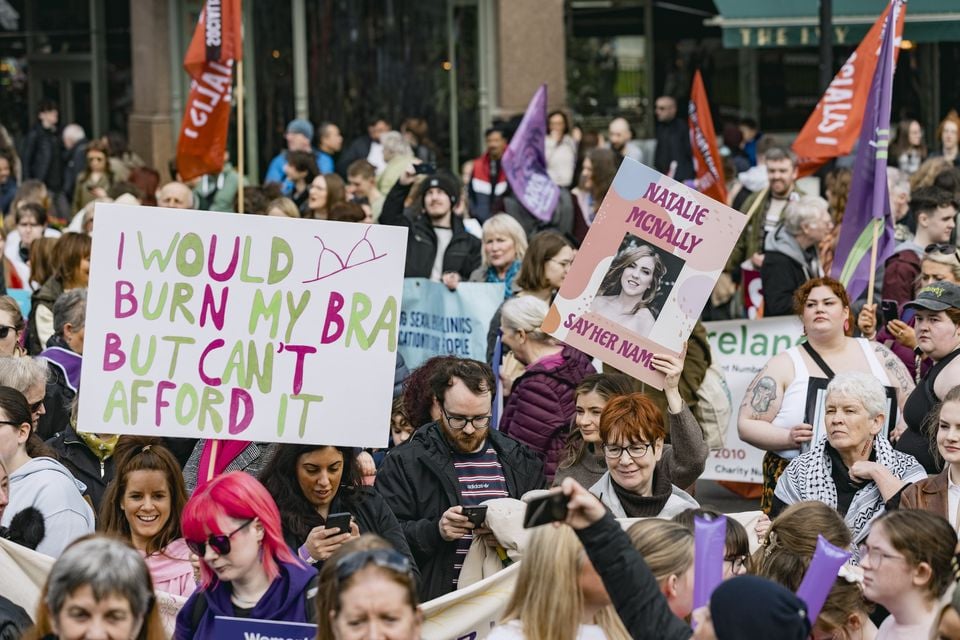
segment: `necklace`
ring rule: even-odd
[[[252,608],[259,602],[259,598],[252,600],[247,600],[240,597],[232,593],[231,598],[231,602],[235,605],[241,608]]]

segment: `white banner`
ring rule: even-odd
[[[422,278],[406,278],[404,282],[399,328],[399,348],[407,366],[412,370],[431,357],[441,355],[450,355],[486,362],[487,336],[490,321],[504,299],[504,285],[497,283],[460,283],[456,291],[450,291],[445,285]]]
[[[745,443],[739,438],[737,426],[739,406],[750,383],[772,357],[799,343],[802,337],[802,323],[795,315],[754,320],[750,319],[709,322],[703,323],[707,331],[714,361],[722,369],[733,400],[733,410],[724,448],[710,453],[702,479],[762,483],[762,465],[763,451]]]
[[[378,447],[386,445],[395,365],[406,230],[398,227],[140,207],[111,204],[97,206],[98,223],[91,258],[83,374],[85,382],[79,409],[79,429],[93,432]]]

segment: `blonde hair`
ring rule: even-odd
[[[301,216],[296,204],[290,199],[285,197],[281,197],[270,201],[266,209],[267,214],[270,210],[274,208],[278,209],[285,214],[285,216],[292,218],[300,218]]]
[[[482,229],[483,240],[489,235],[498,234],[506,236],[513,240],[516,256],[515,260],[522,261],[528,246],[527,236],[519,222],[508,214],[503,213],[494,215],[483,224]],[[482,256],[481,263],[483,267],[490,267],[486,252],[482,252]]]
[[[641,554],[660,585],[671,576],[682,576],[694,563],[694,539],[692,531],[672,521],[656,519],[646,519],[634,524],[626,531],[633,545]]]
[[[925,253],[922,259],[922,263],[927,261],[948,267],[950,270],[955,282],[960,283],[960,261],[956,252],[945,254],[937,252]]]
[[[580,623],[585,600],[578,583],[585,551],[570,526],[540,526],[531,533],[512,596],[506,606],[502,621],[520,620],[525,640],[575,640]],[[631,637],[609,604],[595,616],[594,623],[600,626],[609,640],[625,640]]]

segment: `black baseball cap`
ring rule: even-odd
[[[922,288],[917,294],[916,299],[905,304],[903,308],[925,309],[935,311],[940,311],[952,308],[960,309],[960,285],[944,281],[937,281]]]

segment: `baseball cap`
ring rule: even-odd
[[[936,281],[922,288],[917,294],[916,299],[905,304],[903,308],[917,308],[938,311],[954,308],[960,309],[960,285],[943,281]]]
[[[286,133],[298,133],[306,137],[312,141],[314,134],[314,127],[310,122],[304,119],[294,119],[287,124]]]

